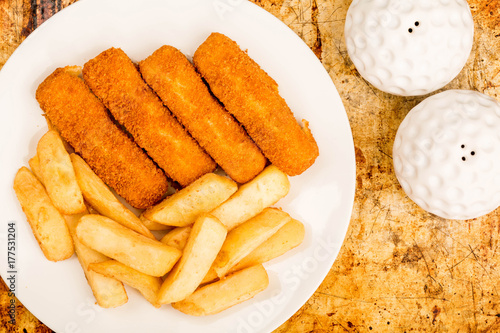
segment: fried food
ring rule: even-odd
[[[160,241],[165,244],[176,248],[182,251],[186,244],[192,229],[192,226],[187,226],[185,227],[177,227],[171,230],[163,236]]]
[[[227,199],[237,191],[238,187],[236,183],[230,179],[213,173],[208,173],[203,176],[188,186],[168,197],[160,203],[146,210],[142,215],[150,221],[167,225],[181,227],[193,224],[197,217],[204,213],[211,211]]]
[[[266,262],[279,256],[296,247],[302,243],[305,235],[305,230],[304,226],[299,220],[292,219],[284,225],[274,234],[254,250],[235,265],[230,271],[231,272],[235,271],[258,264]]]
[[[177,48],[165,45],[160,48],[147,58],[139,63],[140,72],[147,83],[158,95],[164,103],[205,150],[233,180],[239,183],[246,183],[262,171],[266,164],[266,159],[258,148],[238,123],[211,94],[192,64]]]
[[[42,109],[63,137],[83,158],[103,181],[133,206],[137,208],[147,208],[161,199],[168,187],[167,179],[164,174],[130,138],[114,124],[103,104],[96,98],[85,84],[78,76],[79,67],[75,66],[62,68],[58,68],[41,83],[36,92],[36,97]]]
[[[148,154],[168,176],[183,186],[186,186],[206,173],[213,171],[216,166],[215,162],[208,156],[198,144],[185,130],[142,79],[138,70],[122,49],[110,48],[87,62],[83,69],[83,78],[90,88],[105,104],[118,122],[123,125],[132,136],[137,144],[144,149]]]
[[[105,276],[89,269],[89,265],[106,261],[110,259],[102,254],[93,250],[80,242],[76,235],[76,227],[79,220],[83,215],[88,214],[88,211],[82,214],[70,215],[64,215],[65,219],[74,242],[75,252],[84,272],[89,285],[91,288],[98,305],[104,308],[113,308],[127,303],[128,297],[125,289],[123,283],[112,277]]]
[[[25,167],[21,167],[16,174],[14,181],[14,189],[18,199],[30,225],[34,235],[43,253],[48,260],[53,261],[57,261],[64,260],[72,256],[74,252],[74,248],[72,239],[65,221],[63,217],[53,204],[41,182],[36,178],[30,170]]]
[[[162,281],[160,277],[154,277],[140,272],[115,260],[107,260],[96,263],[91,263],[89,266],[89,270],[103,275],[104,276],[118,280],[136,289],[154,306],[158,308],[161,306],[157,301],[157,294],[160,288]]]
[[[283,98],[279,94],[277,84],[231,39],[220,33],[212,33],[199,47],[194,54],[193,61],[197,69],[208,83],[212,92],[224,105],[226,109],[243,125],[250,136],[270,161],[284,172],[291,176],[300,174],[313,164],[319,153],[318,147],[308,127],[307,121],[303,121],[303,128],[299,125],[290,109]]]
[[[139,218],[141,221],[149,230],[154,231],[167,231],[173,228],[173,227],[162,224],[155,222],[152,221],[146,218],[145,218],[143,214],[142,213],[139,217]]]
[[[155,239],[155,237],[136,215],[122,204],[100,178],[96,175],[85,161],[81,157],[76,154],[71,154],[70,158],[74,168],[78,184],[87,202],[101,214],[112,219],[120,224],[133,230],[151,239]]]
[[[82,193],[76,179],[75,172],[68,153],[59,134],[55,131],[51,130],[44,134],[37,144],[37,153],[41,175],[39,179],[43,179],[43,183],[50,198],[55,207],[63,214],[69,215],[81,213],[86,210]]]
[[[32,172],[43,185],[43,180],[41,168],[40,163],[40,159],[39,161],[38,155],[35,154],[29,161],[29,165]]]
[[[238,190],[227,200],[209,213],[216,217],[230,230],[260,213],[265,208],[275,204],[288,193],[290,187],[290,183],[286,174],[273,165],[269,165],[259,175],[249,182],[240,186]]]
[[[275,208],[266,208],[261,213],[238,226],[229,232],[225,241],[212,266],[218,277],[220,278],[226,275],[232,267],[249,254],[279,230],[284,225],[292,219],[287,213]]]
[[[214,314],[251,298],[269,286],[269,279],[262,263],[282,254],[301,243],[304,237],[304,226],[279,208],[269,208],[288,193],[290,185],[287,175],[299,174],[310,166],[318,155],[318,149],[306,122],[302,129],[279,94],[277,84],[231,40],[221,34],[213,34],[197,51],[195,57],[217,93],[237,120],[218,102],[194,67],[180,51],[170,46],[163,46],[136,66],[121,49],[110,48],[87,62],[83,68],[72,66],[56,69],[37,89],[37,99],[45,112],[49,131],[39,143],[37,153],[29,162],[33,173],[23,166],[14,179],[14,189],[42,250],[49,260],[62,260],[75,251],[98,303],[103,307],[115,307],[126,303],[128,299],[123,283],[137,289],[156,308],[166,303],[186,314],[200,316]],[[73,199],[73,189],[80,193],[80,209],[57,208],[61,199]],[[139,217],[121,203],[105,182],[134,206],[145,209]],[[167,189],[167,175],[174,181],[172,188],[179,191],[155,206]],[[171,230],[159,242],[149,230]],[[66,187],[63,195],[51,197],[51,187]],[[229,177],[215,174],[216,161]],[[162,102],[141,76],[141,71],[146,81],[161,96]],[[266,155],[274,163],[266,168]],[[245,133],[245,125],[256,143]]]
[[[275,233],[251,252],[242,259],[235,265],[229,269],[228,273],[235,272],[248,267],[264,263],[273,259],[300,245],[304,239],[305,231],[304,226],[299,220],[292,219],[285,224]],[[201,283],[201,285],[215,281],[218,277],[216,271],[212,268],[211,268]]]
[[[158,301],[161,305],[183,300],[195,291],[207,273],[223,244],[227,234],[227,230],[222,223],[212,216],[208,215],[202,215],[196,221],[193,226],[185,247],[184,248],[182,257],[165,279],[158,293]]]
[[[106,308],[113,308],[124,304],[129,300],[122,282],[115,279],[104,276],[88,269],[88,264],[104,261],[110,259],[102,254],[91,249],[80,242],[76,236],[76,226],[80,218],[85,215],[90,213],[86,208],[83,213],[68,215],[63,215],[73,241],[74,249],[88,283],[99,306]],[[38,155],[36,155],[28,161],[33,173],[40,181],[43,185],[44,181],[40,175],[41,173]],[[53,130],[53,126],[49,125],[49,129]]]
[[[197,316],[204,316],[218,313],[230,307],[252,298],[257,294],[267,288],[269,284],[269,279],[265,268],[261,265],[256,265],[234,273],[221,280],[204,286],[198,289],[186,299],[179,302],[172,303],[172,307],[186,314]]]
[[[87,246],[101,253],[145,274],[159,277],[165,275],[174,265],[181,255],[182,251],[166,245],[156,240],[151,239],[137,233],[104,216],[90,214],[82,217],[77,225],[76,232],[78,239]]]

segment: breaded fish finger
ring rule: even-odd
[[[262,171],[266,163],[266,159],[260,150],[236,121],[211,94],[192,64],[177,48],[165,45],[160,48],[147,58],[139,63],[140,72],[147,83],[159,96],[163,102],[186,128],[189,132],[224,171],[236,182],[245,183],[249,181]]]
[[[319,153],[318,147],[308,127],[308,123],[303,120],[304,128],[300,126],[285,101],[279,94],[276,83],[231,39],[220,33],[212,33],[205,42],[201,44],[195,53],[193,59],[195,66],[208,83],[212,92],[222,103],[225,107],[245,128],[250,136],[270,161],[284,172],[291,176],[300,174],[313,164]]]
[[[204,174],[213,171],[216,166],[214,162],[171,114],[155,94],[143,80],[138,70],[123,50],[116,48],[110,48],[89,61],[83,67],[83,78],[90,88],[103,102],[108,108],[116,120],[124,126],[131,134],[138,145],[146,150],[148,154],[168,176],[185,187]]]
[[[63,137],[83,158],[103,181],[133,206],[137,208],[147,208],[161,199],[168,187],[167,179],[162,170],[158,168],[148,156],[113,122],[104,106],[93,94],[78,75],[81,67],[73,66],[58,68],[39,85],[36,93],[36,97],[42,109]]]

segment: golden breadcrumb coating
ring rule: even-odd
[[[135,65],[121,49],[115,48],[110,48],[87,62],[83,69],[83,78],[90,88],[108,108],[116,120],[125,127],[139,146],[145,149],[147,153],[167,175],[185,187],[204,174],[215,170],[216,164],[210,157],[186,131],[163,104],[158,97],[144,81]]]
[[[167,179],[162,170],[157,167],[154,163],[113,121],[104,106],[77,75],[80,68],[75,66],[70,66],[63,68],[58,68],[41,83],[36,92],[36,97],[42,109],[61,135],[88,164],[101,179],[135,208],[146,208],[158,202],[166,192],[168,187]]]
[[[179,50],[171,46],[162,46],[146,59],[138,63],[143,78],[158,95],[164,103],[205,150],[234,181],[244,183],[249,181],[262,171],[266,164],[266,158],[240,125],[211,94],[192,64]]]
[[[212,33],[199,47],[195,52],[193,60],[195,66],[209,85],[212,92],[222,103],[225,107],[244,127],[250,136],[270,161],[284,172],[291,176],[300,174],[312,165],[319,154],[318,147],[308,127],[308,123],[303,120],[303,129],[299,124],[285,101],[279,94],[277,85],[274,80],[251,59],[246,52],[242,51],[234,41],[220,33]]]

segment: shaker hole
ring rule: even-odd
[[[419,26],[419,21],[417,21],[413,24],[415,24],[415,26]]]
[[[463,145],[462,143],[461,148],[464,149],[465,147],[464,143]]]
[[[462,161],[466,161],[466,157],[464,155],[462,158]]]
[[[411,29],[410,27],[408,30],[409,33],[412,33],[413,31],[412,27]]]
[[[470,155],[471,154],[473,157],[475,155],[475,151],[471,151]]]

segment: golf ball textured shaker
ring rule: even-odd
[[[465,0],[354,0],[348,9],[345,25],[345,37],[348,54],[360,74],[373,85],[384,92],[405,96],[423,95],[441,88],[457,76],[465,64],[472,48],[474,28],[473,21],[469,6]]]
[[[429,97],[412,109],[407,115],[398,129],[393,148],[393,160],[395,172],[398,180],[408,197],[425,210],[444,218],[462,220],[475,218],[490,212],[500,206],[500,103],[494,99],[478,92],[467,90],[450,90]]]

